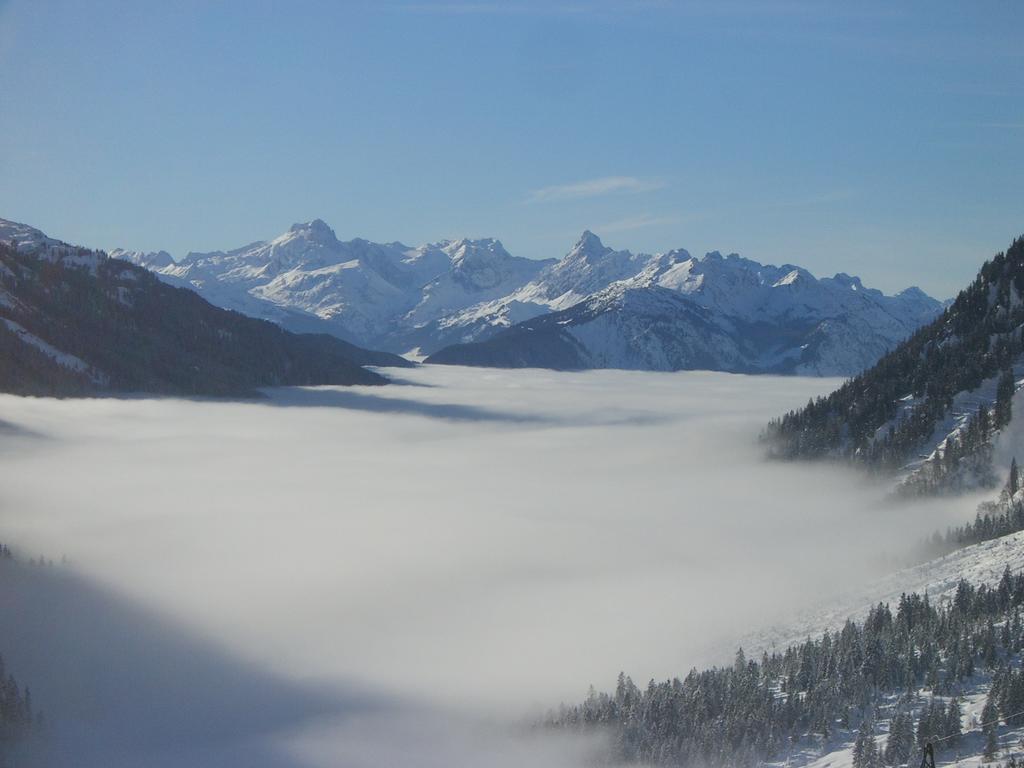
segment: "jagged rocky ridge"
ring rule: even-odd
[[[144,269],[95,251],[55,240],[30,227],[0,220],[0,360],[0,391],[38,395],[74,395],[109,392],[144,392],[189,395],[249,395],[260,387],[280,385],[347,384],[380,384],[386,380],[361,366],[408,364],[394,355],[366,351],[328,335],[295,335],[273,324],[212,306],[192,291],[169,286]]]
[[[990,458],[994,438],[1010,420],[1014,394],[1024,375],[1024,240],[1018,238],[1009,249],[983,265],[977,277],[936,320],[922,328],[871,367],[832,393],[769,424],[764,436],[772,455],[782,459],[843,458],[886,470],[909,470],[905,489],[922,492],[990,485],[993,481]]]
[[[273,321],[293,330],[323,330],[374,348],[431,355],[431,362],[562,368],[610,367],[667,370],[705,368],[730,371],[841,375],[859,371],[942,310],[939,303],[914,287],[892,297],[864,287],[858,278],[842,274],[821,280],[793,265],[774,267],[715,252],[695,259],[682,249],[652,256],[611,249],[587,231],[563,259],[540,261],[512,257],[497,240],[456,240],[412,248],[398,243],[378,244],[363,240],[340,241],[322,220],[292,226],[283,236],[227,252],[191,253],[175,264],[167,254],[114,251],[114,255],[151,268],[167,281],[192,287],[213,303]]]

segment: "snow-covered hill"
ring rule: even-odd
[[[191,253],[175,264],[165,252],[145,253],[117,250],[113,254],[153,270],[169,281],[192,287],[213,303],[276,322],[292,330],[323,330],[368,346],[404,353],[431,354],[451,345],[485,342],[520,324],[576,308],[576,314],[545,321],[567,327],[564,342],[581,353],[553,355],[542,347],[523,357],[528,364],[552,367],[612,367],[669,370],[704,368],[738,371],[770,371],[816,375],[851,374],[863,368],[941,310],[941,305],[915,288],[892,297],[864,287],[858,279],[844,274],[820,280],[797,266],[772,267],[715,252],[697,260],[682,249],[651,255],[609,248],[587,230],[563,259],[542,261],[513,257],[494,239],[446,241],[412,248],[399,243],[376,244],[365,240],[340,241],[326,223],[318,220],[296,225],[280,237],[225,252]],[[472,348],[459,352],[460,362],[499,365],[524,364],[485,352],[481,360]]]

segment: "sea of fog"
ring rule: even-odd
[[[882,488],[848,468],[765,462],[756,439],[765,421],[836,387],[836,380],[683,373],[502,371],[429,366],[388,372],[397,384],[380,388],[275,389],[262,401],[237,402],[139,398],[64,401],[0,396],[0,537],[27,557],[41,554],[68,565],[12,576],[3,601],[5,660],[54,721],[54,751],[66,764],[172,766],[577,765],[595,745],[540,737],[517,726],[545,708],[584,697],[589,685],[610,690],[620,669],[642,684],[731,658],[736,637],[877,575],[880,552],[898,556],[927,532],[972,517],[977,498],[891,507]]]

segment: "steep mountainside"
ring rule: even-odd
[[[363,368],[361,364],[407,364],[395,356],[360,349],[330,336],[295,335],[269,323],[214,307],[193,292],[166,285],[149,272],[100,252],[61,243],[29,227],[0,221],[0,360],[0,390],[22,394],[66,395],[121,391],[198,395],[247,394],[262,386],[330,384],[379,384],[386,380]]]
[[[1024,372],[1022,329],[1024,322],[1024,240],[1016,240],[1007,251],[983,265],[977,277],[936,320],[921,329],[867,370],[831,394],[770,424],[765,436],[774,455],[783,458],[844,457],[872,466],[893,469],[908,466],[914,470],[909,483],[917,491],[982,483],[990,479],[987,456],[994,436],[1010,419],[1013,395]]]
[[[892,297],[864,287],[859,279],[842,274],[820,280],[793,265],[770,267],[733,255],[724,257],[716,252],[697,260],[681,250],[646,258],[640,271],[632,277],[621,279],[563,311],[522,322],[482,342],[449,347],[429,357],[428,362],[506,367],[609,368],[656,370],[712,369],[737,372],[836,375],[853,373],[869,365],[939,311],[941,305],[914,287]]]

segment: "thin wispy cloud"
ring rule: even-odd
[[[533,203],[561,201],[597,197],[615,194],[632,194],[655,190],[667,186],[664,181],[652,179],[643,179],[631,176],[610,176],[559,185],[548,186],[532,191],[526,200]]]

